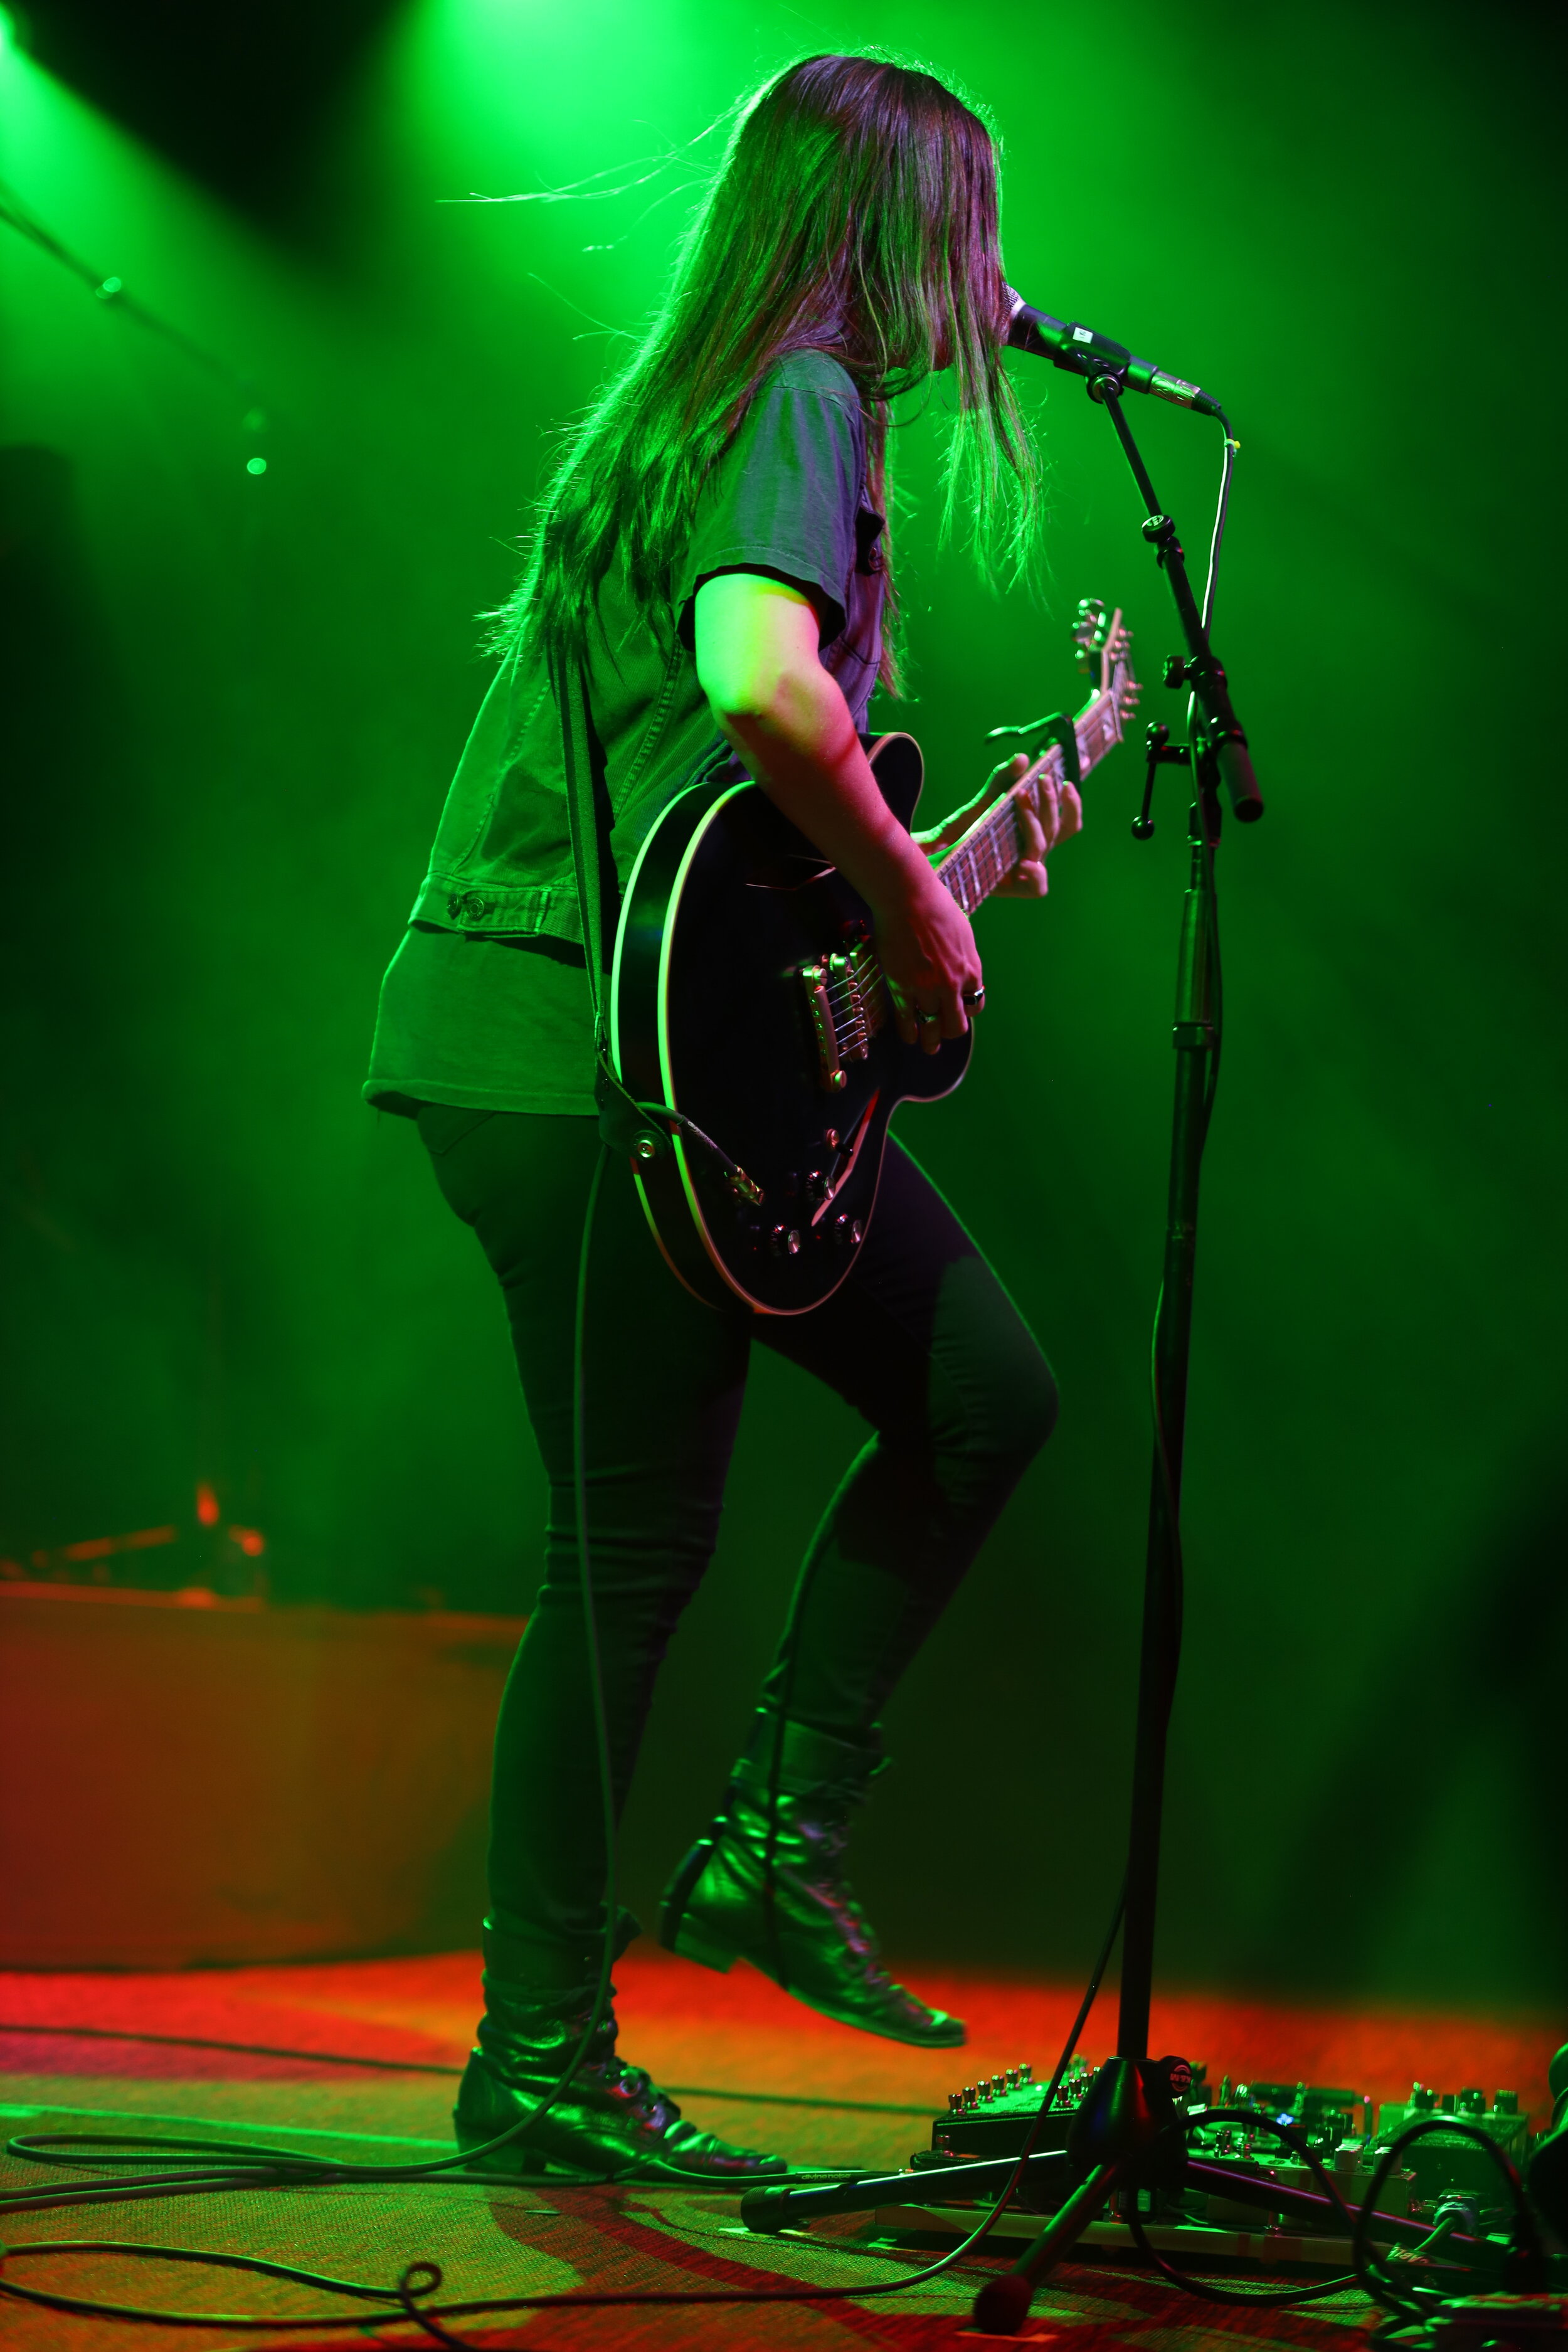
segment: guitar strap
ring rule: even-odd
[[[601,1138],[611,1150],[636,1161],[649,1162],[667,1155],[676,1132],[708,1156],[735,1198],[756,1203],[761,1192],[721,1144],[671,1104],[638,1102],[621,1083],[612,1058],[607,992],[612,977],[605,954],[603,887],[605,846],[600,828],[595,745],[584,667],[580,659],[563,663],[552,654],[548,672],[559,718],[574,872],[594,1019],[595,1063],[595,1094]],[[695,781],[731,755],[721,740],[705,755],[690,781]]]
[[[574,866],[594,1022],[595,1065],[595,1094],[603,1141],[618,1154],[648,1161],[668,1150],[668,1138],[622,1086],[613,1066],[608,1015],[608,982],[603,887],[605,865],[599,819],[595,746],[584,667],[580,659],[561,660],[552,654],[549,663],[551,684],[559,718]]]

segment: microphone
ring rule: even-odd
[[[1051,360],[1055,365],[1090,379],[1107,373],[1132,390],[1156,396],[1226,422],[1225,414],[1218,403],[1194,384],[1138,357],[1116,341],[1080,323],[1064,322],[1028,305],[1010,286],[1005,289],[1010,307],[1010,323],[1005,339],[1009,345]]]

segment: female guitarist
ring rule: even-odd
[[[606,1932],[622,1949],[637,1922],[605,1920],[601,1799],[576,1558],[573,1415],[577,1245],[597,1156],[593,1023],[550,664],[584,667],[610,864],[623,886],[642,836],[721,730],[753,778],[867,900],[906,1042],[959,1036],[984,992],[970,921],[933,875],[927,851],[953,841],[1015,772],[1003,769],[945,827],[912,840],[887,810],[858,739],[874,682],[894,685],[882,489],[889,401],[942,370],[956,382],[952,501],[1022,554],[1034,521],[1032,452],[999,361],[1006,321],[993,143],[984,124],[934,78],[873,57],[820,56],[785,70],[744,111],[655,325],[577,432],[543,499],[529,566],[501,624],[501,660],[451,787],[425,883],[383,987],[367,1099],[416,1118],[447,1202],[474,1229],[500,1284],[551,1498],[544,1580],[507,1685],[495,1742],[483,2015],[455,2112],[460,2146],[493,2139],[553,2085],[589,2022]],[[710,1968],[744,1957],[807,2004],[847,2024],[925,2048],[962,2042],[963,2026],[889,1979],[843,1872],[847,1820],[880,1767],[880,1713],[1055,1418],[1049,1367],[973,1241],[910,1156],[892,1144],[854,1272],[826,1303],[800,1316],[713,1310],[681,1287],[660,1255],[625,1170],[612,1165],[598,1195],[585,1282],[584,1467],[615,1801],[624,1802],[661,1655],[710,1559],[752,1341],[815,1371],[863,1415],[872,1433],[825,1510],[724,1805],[666,1890],[662,1941]],[[594,2172],[735,2179],[779,2171],[783,2162],[696,2130],[643,2072],[618,2059],[611,2011],[565,2093],[498,2159],[524,2171],[546,2158]],[[1024,815],[1015,895],[1042,895],[1047,851],[1081,822],[1070,786]]]

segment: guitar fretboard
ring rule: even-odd
[[[973,914],[1016,867],[1024,845],[1015,786],[996,803],[942,859],[936,868],[938,877],[967,914]],[[1121,738],[1115,692],[1108,689],[1096,697],[1076,719],[1075,727],[1080,772],[1087,773]],[[1047,776],[1059,788],[1064,773],[1064,755],[1060,744],[1053,744],[1019,781],[1033,787],[1037,806],[1039,780]]]
[[[1014,869],[1024,847],[1016,784],[979,818],[935,866],[937,877],[967,913],[973,914]],[[892,1007],[884,976],[868,939],[826,961],[822,977],[839,1053],[863,1055],[869,1041],[891,1018]],[[1109,686],[1090,701],[1074,720],[1080,774],[1087,774],[1122,737],[1117,688]],[[1061,744],[1054,742],[1018,781],[1033,790],[1037,807],[1039,782],[1047,776],[1059,789],[1065,770]]]

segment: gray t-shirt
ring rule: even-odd
[[[592,1112],[594,1066],[591,1009],[575,896],[558,722],[542,668],[511,658],[492,681],[449,793],[425,882],[383,986],[365,1097],[374,1106],[411,1114],[423,1101],[512,1111]],[[589,665],[590,699],[613,815],[610,853],[623,886],[649,826],[718,739],[692,658],[692,604],[701,581],[724,571],[754,569],[811,591],[822,614],[821,655],[862,729],[880,656],[882,520],[868,499],[865,421],[852,380],[830,356],[812,351],[779,361],[763,380],[735,437],[708,479],[675,584],[667,645],[637,619],[616,562],[608,572]]]

